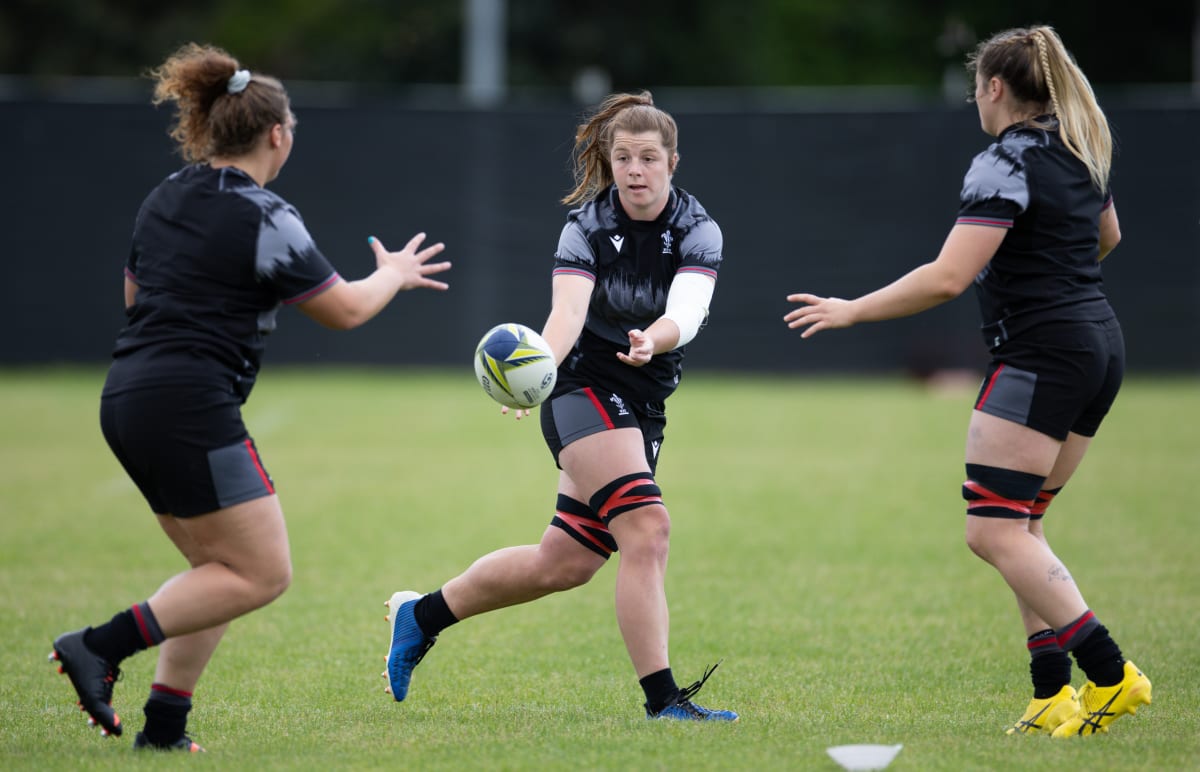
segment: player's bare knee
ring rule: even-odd
[[[623,515],[626,519],[622,533],[623,538],[622,549],[627,554],[635,551],[639,551],[656,558],[665,559],[669,549],[670,521],[668,512],[663,505],[644,507]]]
[[[248,581],[253,604],[257,607],[265,606],[279,597],[289,588],[292,581],[293,571],[290,557],[284,555],[264,562],[256,566],[254,571],[243,577]]]
[[[965,530],[965,542],[970,551],[978,557],[990,563],[989,555],[990,555],[988,535],[985,529],[974,527],[970,519],[968,519],[968,524]]]
[[[269,578],[268,590],[271,595],[271,601],[282,595],[291,585],[293,577],[293,570],[290,560],[285,560]]]

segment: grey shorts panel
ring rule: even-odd
[[[552,409],[555,430],[563,447],[581,438],[610,429],[638,427],[637,420],[631,410],[613,400],[621,400],[617,396],[586,388],[570,392],[554,399]]]
[[[996,369],[989,380],[984,383],[976,406],[976,410],[1025,425],[1027,424],[1037,383],[1037,374],[1008,365],[1004,365]]]
[[[560,394],[544,403],[540,409],[541,428],[547,444],[557,464],[562,450],[571,443],[588,436],[611,429],[637,428],[641,431],[646,450],[646,457],[652,473],[655,469],[667,419],[660,403],[632,403],[612,392],[586,386]]]
[[[252,440],[248,439],[240,443],[208,451],[208,462],[214,490],[221,508],[273,494],[274,488],[270,477],[264,467]]]

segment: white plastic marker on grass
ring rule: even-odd
[[[889,745],[867,744],[856,744],[831,747],[827,749],[828,755],[844,769],[853,771],[864,770],[883,770],[889,765],[902,748],[903,744]]]

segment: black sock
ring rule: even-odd
[[[421,631],[430,638],[434,638],[443,630],[459,621],[449,608],[443,597],[441,589],[422,597],[416,604],[413,609],[415,620]]]
[[[165,638],[148,603],[143,602],[117,614],[107,623],[89,630],[84,636],[84,644],[90,649],[115,666],[130,655],[162,642]]]
[[[191,693],[173,689],[162,684],[152,684],[150,696],[145,705],[144,710],[146,721],[143,733],[148,743],[159,746],[168,746],[180,740],[185,735],[188,713],[192,708]]]
[[[678,696],[680,691],[674,679],[670,667],[642,677],[639,682],[646,696],[645,707],[650,714],[656,714],[674,703]]]
[[[1027,646],[1031,656],[1030,669],[1035,699],[1047,699],[1056,695],[1064,686],[1069,684],[1071,679],[1071,661],[1069,655],[1058,646],[1055,632],[1050,628],[1029,636]]]
[[[1124,677],[1124,658],[1118,646],[1103,625],[1099,625],[1072,650],[1077,663],[1091,681],[1101,687],[1112,686],[1121,682]]]

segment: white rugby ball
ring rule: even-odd
[[[474,366],[478,381],[488,395],[497,402],[511,408],[527,409],[537,406],[550,395],[556,382],[557,370],[552,350],[542,336],[527,326],[516,323],[504,323],[495,326],[484,334],[476,348]]]

